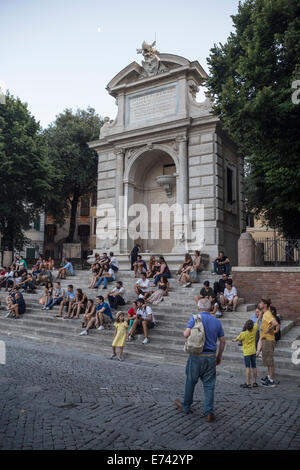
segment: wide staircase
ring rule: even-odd
[[[184,343],[183,332],[192,313],[197,312],[194,296],[199,294],[200,289],[204,280],[209,280],[211,285],[219,278],[208,272],[201,272],[200,284],[195,284],[189,288],[183,288],[179,284],[175,275],[170,279],[170,293],[159,305],[152,307],[157,325],[149,334],[150,342],[146,345],[142,344],[143,336],[138,334],[133,342],[128,342],[124,351],[126,360],[134,360],[183,365],[186,361],[187,356],[183,349]],[[80,350],[93,353],[111,354],[111,348],[113,329],[113,324],[107,324],[104,331],[90,330],[89,336],[78,336],[81,331],[82,317],[78,320],[57,318],[57,305],[52,311],[42,311],[38,301],[44,289],[39,287],[36,294],[24,294],[27,307],[26,313],[21,319],[6,318],[5,299],[7,295],[2,288],[0,292],[1,305],[0,316],[0,336],[8,336],[47,344],[56,345],[63,348]],[[245,304],[241,298],[237,311],[225,313],[221,320],[227,341],[222,363],[220,370],[235,373],[244,373],[244,364],[241,346],[231,341],[242,329],[246,320],[250,318],[255,308],[255,304]],[[276,376],[278,380],[292,380],[300,383],[300,365],[295,364],[292,360],[292,345],[296,339],[300,339],[300,326],[295,326],[293,322],[283,319],[281,327],[282,339],[277,343],[275,352]],[[95,299],[97,295],[107,293],[111,285],[104,291],[101,286],[98,290],[88,288],[91,276],[90,271],[76,271],[76,275],[60,282],[65,289],[68,284],[73,284],[74,288],[82,288],[89,298]],[[136,298],[133,288],[135,281],[132,271],[120,271],[117,275],[117,280],[122,280],[128,296],[128,304],[122,308],[126,313],[132,301]],[[262,374],[262,361],[258,358],[258,366]]]

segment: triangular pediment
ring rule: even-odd
[[[194,70],[200,82],[208,76],[198,61],[191,62],[184,57],[172,54],[158,53],[159,61],[159,68],[157,72],[150,76],[145,76],[145,71],[143,65],[139,65],[136,61],[133,62],[123,69],[111,80],[107,86],[107,90],[114,96],[116,95],[118,90],[124,86],[135,84],[143,79],[151,79],[156,76],[162,76],[173,71],[180,71],[180,69],[187,70]]]

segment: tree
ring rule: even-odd
[[[14,250],[15,248],[21,250],[26,239],[23,231],[34,219],[44,207],[45,203],[51,198],[53,187],[54,177],[52,167],[47,156],[47,146],[39,124],[28,110],[27,105],[21,102],[19,98],[15,98],[8,92],[5,97],[5,101],[0,104],[0,232],[2,236],[2,249]]]
[[[56,222],[62,225],[66,217],[70,215],[70,220],[69,233],[66,239],[66,243],[72,243],[74,236],[76,225],[76,213],[79,200],[81,197],[95,191],[97,183],[97,168],[98,158],[97,153],[88,147],[87,142],[97,139],[99,136],[100,128],[102,124],[101,118],[96,114],[94,109],[88,107],[87,111],[78,109],[74,114],[71,109],[67,109],[62,113],[57,116],[56,121],[45,130],[45,134],[48,144],[48,151],[50,159],[55,169],[57,177],[57,184],[55,192],[55,198],[47,205],[47,213],[53,215]]]
[[[300,141],[299,136],[300,106],[292,102],[292,83],[300,77],[300,4],[298,0],[247,0],[239,5],[237,15],[232,16],[235,32],[230,35],[225,44],[214,45],[208,60],[210,73],[206,84],[214,102],[215,113],[220,117],[229,133],[247,159],[248,171],[246,181],[248,208],[253,210],[257,215],[263,212],[268,224],[272,227],[278,227],[283,234],[290,237],[300,237]]]

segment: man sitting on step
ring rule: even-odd
[[[203,286],[200,291],[200,296],[195,296],[194,299],[197,304],[198,304],[199,300],[203,298],[205,298],[209,299],[214,294],[213,290],[210,286],[210,284],[208,280],[207,280],[203,282]]]
[[[151,307],[146,305],[143,299],[137,299],[137,316],[133,323],[129,332],[129,336],[128,338],[131,342],[134,338],[134,333],[138,327],[142,326],[144,335],[144,339],[142,344],[146,344],[149,342],[148,333],[148,329],[152,329],[155,325],[155,321],[153,313]]]
[[[26,306],[25,301],[21,293],[17,292],[14,297],[12,302],[9,307],[8,306],[9,311],[6,316],[6,317],[11,316],[18,318],[23,314],[26,312]]]
[[[220,277],[219,281],[214,282],[214,292],[216,296],[217,296],[224,293],[225,288],[225,284],[228,279],[229,279],[229,275],[227,273],[223,273],[221,279]]]
[[[123,286],[123,282],[121,281],[117,281],[115,287],[105,296],[105,300],[108,301],[111,308],[116,309],[120,305],[122,306],[126,304],[127,300],[125,289]]]
[[[104,316],[102,315],[106,315],[113,322],[113,318],[111,310],[109,305],[106,301],[105,303],[103,296],[97,296],[97,298],[96,315],[91,318],[86,327],[85,330],[80,333],[80,335],[87,335],[89,330],[90,329],[96,327],[99,331],[103,331],[104,329],[103,322],[104,324]]]
[[[75,292],[73,286],[74,285],[68,285],[66,296],[65,296],[60,304],[58,316],[57,314],[56,317],[62,317],[63,315],[63,311],[64,307],[67,307],[67,317],[70,317],[70,315],[73,305],[75,301]]]

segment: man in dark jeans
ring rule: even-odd
[[[214,284],[214,293],[217,297],[218,294],[223,294],[224,292],[225,286],[225,282],[229,279],[229,275],[225,273],[223,273],[221,278],[216,282]]]
[[[193,402],[194,389],[200,377],[203,384],[204,390],[204,414],[207,422],[212,422],[216,419],[213,412],[214,398],[214,391],[216,379],[216,366],[220,364],[222,359],[222,355],[225,347],[225,338],[223,328],[221,322],[210,314],[211,303],[208,298],[199,299],[198,309],[203,325],[205,333],[205,341],[203,351],[197,355],[189,355],[186,366],[186,379],[184,397],[182,401],[176,398],[175,404],[178,409],[186,414],[190,412],[190,408]],[[184,333],[184,337],[189,338],[191,331],[195,324],[194,315],[189,321],[187,327]],[[220,340],[219,350],[217,354],[217,340]]]
[[[225,255],[223,251],[220,251],[219,256],[213,260],[213,268],[214,266],[213,274],[220,274],[224,272],[227,274],[229,274],[229,265],[230,261],[228,257]]]

